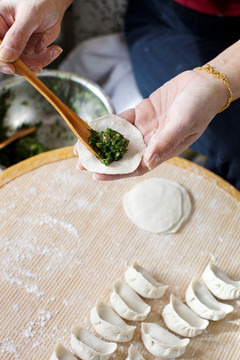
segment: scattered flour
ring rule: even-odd
[[[20,359],[18,352],[14,343],[12,339],[6,339],[5,342],[0,342],[0,353],[3,354],[10,354],[14,355],[14,359],[16,360]]]
[[[17,285],[25,289],[27,293],[30,293],[35,295],[39,297],[44,296],[44,291],[40,290],[37,284],[30,284],[17,277],[16,277],[12,274],[6,273],[5,271],[4,276],[5,274],[4,280],[9,282],[9,283],[13,285]]]

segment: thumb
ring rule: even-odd
[[[0,47],[0,61],[8,62],[12,62],[18,59],[21,55],[25,48],[29,38],[36,29],[36,22],[29,19],[28,21],[21,19],[17,18],[13,24],[10,28],[6,33]]]
[[[180,140],[176,133],[174,129],[162,128],[157,130],[150,139],[144,155],[144,162],[146,166],[150,169],[154,168],[168,158],[170,153],[172,153],[178,144]]]

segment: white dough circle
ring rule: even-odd
[[[79,141],[78,146],[79,158],[82,164],[87,170],[91,172],[95,172],[105,174],[121,174],[130,173],[137,169],[141,161],[144,152],[146,147],[144,143],[143,137],[140,131],[136,127],[126,120],[113,114],[109,114],[96,119],[92,120],[89,124],[93,129],[99,132],[104,131],[108,128],[110,128],[118,132],[124,136],[129,142],[127,151],[125,155],[118,161],[113,161],[110,165],[106,166],[97,158]]]
[[[191,212],[191,203],[190,198],[185,188],[177,183],[176,182],[160,178],[151,178],[139,183],[124,195],[123,200],[124,209],[128,217],[140,228],[155,233],[169,233],[176,232],[182,224],[189,216]]]

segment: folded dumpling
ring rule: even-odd
[[[201,318],[192,310],[173,295],[171,293],[170,299],[170,303],[165,306],[162,313],[162,316],[168,328],[178,334],[185,337],[194,337],[200,334],[205,330],[209,323],[207,320]]]
[[[189,285],[186,292],[186,302],[191,309],[197,314],[201,317],[210,320],[216,321],[221,319],[225,317],[229,313],[235,309],[231,305],[225,304],[218,301],[213,296],[208,289],[205,284],[194,278]]]
[[[111,304],[116,312],[123,318],[127,320],[140,321],[145,320],[151,309],[151,308],[148,304],[144,302],[140,296],[126,283],[120,280],[115,283],[113,287],[113,291],[110,297]]]
[[[91,311],[90,319],[93,326],[97,333],[103,337],[109,340],[119,342],[125,342],[129,341],[133,338],[134,332],[136,327],[128,325],[111,307],[101,301],[98,301],[95,306]]]
[[[77,356],[84,360],[107,360],[115,352],[117,348],[117,344],[112,342],[106,342],[100,339],[83,328],[76,325],[72,330],[71,335],[71,344],[72,348]]]
[[[77,360],[77,358],[67,349],[66,349],[61,343],[57,345],[50,359],[51,360]]]
[[[130,287],[140,295],[146,298],[153,299],[159,298],[163,296],[165,293],[168,287],[168,285],[164,285],[156,280],[155,279],[152,275],[139,265],[135,262],[134,262],[132,266],[127,269],[125,273],[125,277],[126,281]]]
[[[182,356],[185,352],[190,340],[186,338],[185,339],[181,339],[171,333],[159,325],[155,323],[141,323],[141,333],[143,342],[147,350],[154,355],[161,358],[173,358],[177,357]]]
[[[218,298],[223,300],[227,300],[238,299],[240,296],[240,281],[236,281],[229,278],[225,272],[224,272],[218,267],[212,263],[209,263],[205,269],[202,275],[202,278],[207,287],[211,292],[214,295]]]

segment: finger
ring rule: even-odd
[[[6,33],[0,47],[0,60],[6,62],[12,62],[19,58],[27,44],[29,38],[36,28],[37,26],[36,22],[30,17],[25,17],[21,14],[16,17],[15,21],[8,31]]]
[[[53,45],[48,48],[44,51],[42,53],[38,54],[25,55],[21,56],[22,61],[34,72],[37,73],[41,72],[42,68],[46,67],[48,65],[53,61],[62,53],[62,49],[58,46],[57,45]]]
[[[0,14],[0,38],[3,39],[5,34],[6,34],[7,30],[8,32],[9,27],[6,22],[2,14]],[[0,11],[1,13],[1,9],[0,7]]]
[[[78,155],[78,141],[74,146],[74,150],[73,151],[75,155]]]
[[[144,157],[144,162],[149,169],[150,170],[154,169],[157,166],[173,157],[177,156],[193,143],[201,135],[198,133],[194,133],[189,135],[184,139],[183,139],[179,142],[174,142],[175,138],[172,139],[173,142],[166,142],[164,147],[163,141],[164,143],[164,139],[158,138],[159,144],[161,144],[163,147],[158,146],[158,145],[152,148],[150,151],[148,147],[147,148]],[[156,139],[154,139],[151,143],[149,147],[152,146],[153,141],[154,141],[155,143]],[[151,154],[150,158],[149,156],[149,151]]]
[[[45,39],[44,40],[46,44],[46,46],[48,46],[53,43],[52,42],[56,40],[59,35],[61,31],[61,22],[60,19],[57,23],[45,31],[44,30],[44,35]]]
[[[8,63],[0,62],[0,72],[5,74],[8,75],[13,75],[15,74],[15,70],[14,66],[10,63]]]
[[[23,53],[26,54],[40,53],[44,51],[47,47],[46,38],[44,34],[40,33],[34,33],[29,39],[27,43]]]
[[[118,116],[123,118],[124,119],[125,119],[131,123],[134,124],[135,118],[135,109],[133,108],[131,109],[129,109],[122,112],[118,114]]]
[[[81,170],[86,170],[84,166],[82,164],[80,160],[78,160],[77,164],[77,168],[79,168]]]

